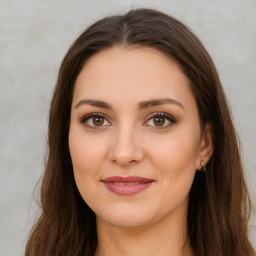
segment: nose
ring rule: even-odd
[[[138,135],[137,135],[134,127],[130,126],[129,127],[125,126],[126,127],[119,127],[119,129],[117,129],[113,135],[113,137],[110,150],[109,151],[109,159],[114,162],[118,163],[121,166],[129,166],[138,163],[143,159],[144,155],[142,147],[140,145]]]

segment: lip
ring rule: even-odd
[[[107,189],[116,194],[121,195],[131,195],[136,194],[144,190],[150,186],[154,181],[154,180],[136,176],[123,177],[119,176],[112,176],[114,177],[110,177],[103,180],[102,181],[107,188]]]

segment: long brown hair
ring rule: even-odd
[[[68,255],[76,256],[81,255],[90,256],[94,254],[97,242],[95,215],[82,199],[75,184],[68,144],[71,105],[75,81],[84,64],[92,55],[109,47],[120,45],[127,47],[134,45],[145,47],[152,47],[162,52],[176,61],[190,81],[190,88],[196,100],[202,127],[207,123],[211,123],[213,128],[214,152],[208,164],[206,173],[197,172],[190,193],[188,216],[188,238],[196,256],[250,256],[256,254],[248,239],[248,221],[250,214],[250,201],[244,178],[237,135],[234,128],[230,112],[220,80],[213,62],[211,58],[198,38],[185,26],[174,18],[155,10],[145,9],[134,9],[123,15],[107,17],[97,22],[84,31],[69,49],[60,67],[57,84],[52,99],[49,119],[48,150],[44,174],[41,186],[41,213],[32,230],[26,248],[25,256]]]

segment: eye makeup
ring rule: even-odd
[[[168,114],[163,112],[156,112],[158,113],[154,113],[150,114],[147,118],[147,121],[142,124],[144,126],[148,126],[153,127],[157,129],[163,129],[167,128],[176,123],[176,122],[175,118]],[[95,129],[99,129],[106,126],[111,126],[112,124],[104,114],[96,112],[92,113],[90,113],[82,117],[80,121],[83,124],[88,128]]]
[[[144,123],[142,124],[145,126],[152,126],[158,129],[162,129],[167,128],[176,123],[176,122],[175,118],[168,114],[163,112],[157,112],[159,113],[155,113],[151,114],[147,121]],[[146,124],[149,123],[151,124]]]

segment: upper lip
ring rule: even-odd
[[[132,183],[136,182],[141,183],[147,183],[155,181],[153,179],[143,178],[145,177],[131,176],[126,177],[116,176],[112,176],[114,177],[110,177],[103,180],[103,182],[109,183],[113,183],[117,182],[122,183]]]

